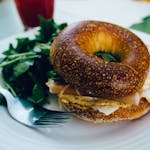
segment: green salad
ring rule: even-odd
[[[0,60],[0,66],[2,69],[2,74],[5,84],[8,89],[14,96],[18,96],[18,97],[27,99],[27,100],[37,104],[41,103],[45,103],[49,92],[48,89],[45,84],[48,80],[48,78],[52,78],[55,81],[61,81],[62,79],[55,71],[52,66],[51,64],[49,55],[52,42],[62,29],[63,29],[68,25],[65,23],[59,24],[59,25],[54,22],[54,20],[46,20],[40,16],[40,20],[41,24],[37,35],[35,35],[34,39],[29,39],[28,37],[24,38],[18,38],[17,40],[17,44],[14,48],[13,44],[10,44],[8,50],[5,50],[3,53],[5,57],[4,58]]]

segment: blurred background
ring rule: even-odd
[[[88,19],[93,20],[100,20],[118,24],[127,28],[131,27],[135,29],[150,34],[150,1],[148,0],[92,0],[54,0],[53,3],[49,4],[51,0],[39,0],[43,2],[41,3],[32,5],[32,8],[30,8],[30,4],[35,0],[20,0],[21,2],[25,1],[24,5],[20,3],[19,0],[0,0],[0,41],[11,36],[22,33],[25,29],[29,29],[31,25],[26,25],[25,19],[31,24],[34,18],[32,13],[36,10],[41,11],[42,8],[45,9],[46,13],[50,13],[46,17],[50,18],[53,17],[57,23],[66,22],[71,23],[76,21]],[[24,12],[28,13],[25,17],[30,17],[30,20],[27,20],[27,18],[23,18]],[[17,7],[20,13],[20,17],[17,9]],[[39,25],[35,23],[35,26]],[[43,13],[45,12],[40,12]],[[21,20],[22,17],[22,21]]]

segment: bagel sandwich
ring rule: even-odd
[[[150,59],[148,50],[144,43],[132,32],[124,28],[114,24],[97,21],[81,21],[65,28],[56,38],[52,44],[50,54],[50,59],[53,66],[56,71],[63,79],[65,83],[57,82],[51,79],[46,83],[51,93],[57,94],[60,103],[69,111],[74,113],[79,118],[96,123],[109,122],[114,122],[124,120],[132,120],[140,117],[147,113],[150,109],[150,82],[149,63]],[[108,61],[102,57],[100,57],[96,54],[105,54],[105,55],[109,54],[119,59],[116,61]]]

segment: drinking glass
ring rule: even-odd
[[[54,0],[15,0],[15,2],[18,12],[23,23],[26,29],[33,27],[39,26],[40,22],[39,21],[38,15],[39,17],[39,15],[44,17],[45,19],[49,19],[53,17],[54,7]]]

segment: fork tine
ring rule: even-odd
[[[45,111],[47,112],[43,114],[39,119],[34,122],[34,126],[37,127],[41,128],[56,127],[61,126],[66,122],[72,117],[71,114],[71,113],[66,112],[50,111]]]
[[[44,117],[39,118],[40,121],[58,121],[56,122],[66,120],[71,119],[67,117],[68,118],[56,118],[50,117],[52,118],[45,117],[47,118]]]
[[[59,123],[68,122],[66,121],[70,118],[61,119],[49,118],[41,118],[37,121],[40,122],[54,122],[58,123],[61,122]]]
[[[52,115],[43,115],[45,116],[41,116],[40,118],[47,119],[53,118],[54,119],[68,119],[72,117],[73,116],[64,116]]]
[[[63,123],[67,122],[70,118],[71,117],[60,117],[62,118],[58,117],[60,118],[54,117],[40,117],[38,121],[37,119],[37,122],[49,123],[50,122],[59,123]]]
[[[42,114],[44,115],[39,118],[41,120],[64,120],[69,119],[73,116],[66,114],[68,115],[63,115],[55,114],[45,113],[47,114]]]
[[[39,125],[48,123],[51,124],[58,124],[60,122],[58,121],[57,123],[57,121],[53,119],[45,120],[43,120],[39,119],[35,121],[34,124],[41,124]]]
[[[58,116],[62,116],[60,117],[65,116],[71,116],[73,114],[71,113],[64,113],[66,112],[62,113],[63,112],[59,113],[54,113],[48,112],[43,115],[45,115]]]
[[[40,107],[37,105],[34,107],[37,108],[37,109],[47,113],[54,114],[65,114],[63,115],[68,114],[73,114],[71,112],[59,111],[55,110],[51,110],[41,107]]]
[[[45,124],[52,124],[52,123],[56,124],[57,122],[57,124],[62,123],[64,123],[68,121],[69,118],[70,120],[71,115],[67,113],[62,113],[61,115],[57,113],[50,114],[52,113],[50,112],[46,112],[48,113],[43,114],[43,116],[42,116],[37,120],[35,121],[36,125],[38,123],[42,124],[40,123]],[[63,115],[64,114],[66,115]]]
[[[59,113],[54,113],[48,112],[44,114],[43,117],[56,117],[60,118],[65,117],[71,117],[72,115],[72,113],[67,113],[65,112],[61,113],[63,112]]]
[[[37,121],[36,122],[36,123],[47,124],[53,124],[64,123],[68,120],[39,120]]]
[[[34,124],[33,127],[40,128],[47,128],[51,127],[49,128],[54,127],[59,127],[63,125],[61,124],[53,124],[49,125],[45,124]]]
[[[59,127],[61,126],[71,118],[71,115],[66,114],[64,115],[54,114],[48,113],[46,114],[45,114],[38,119],[40,120],[35,121],[34,126],[37,127],[42,128],[46,128],[51,127],[49,128],[54,127]]]
[[[52,121],[48,122],[36,121],[34,124],[34,126],[42,128],[51,127],[57,127],[61,126],[66,122],[54,122]]]

